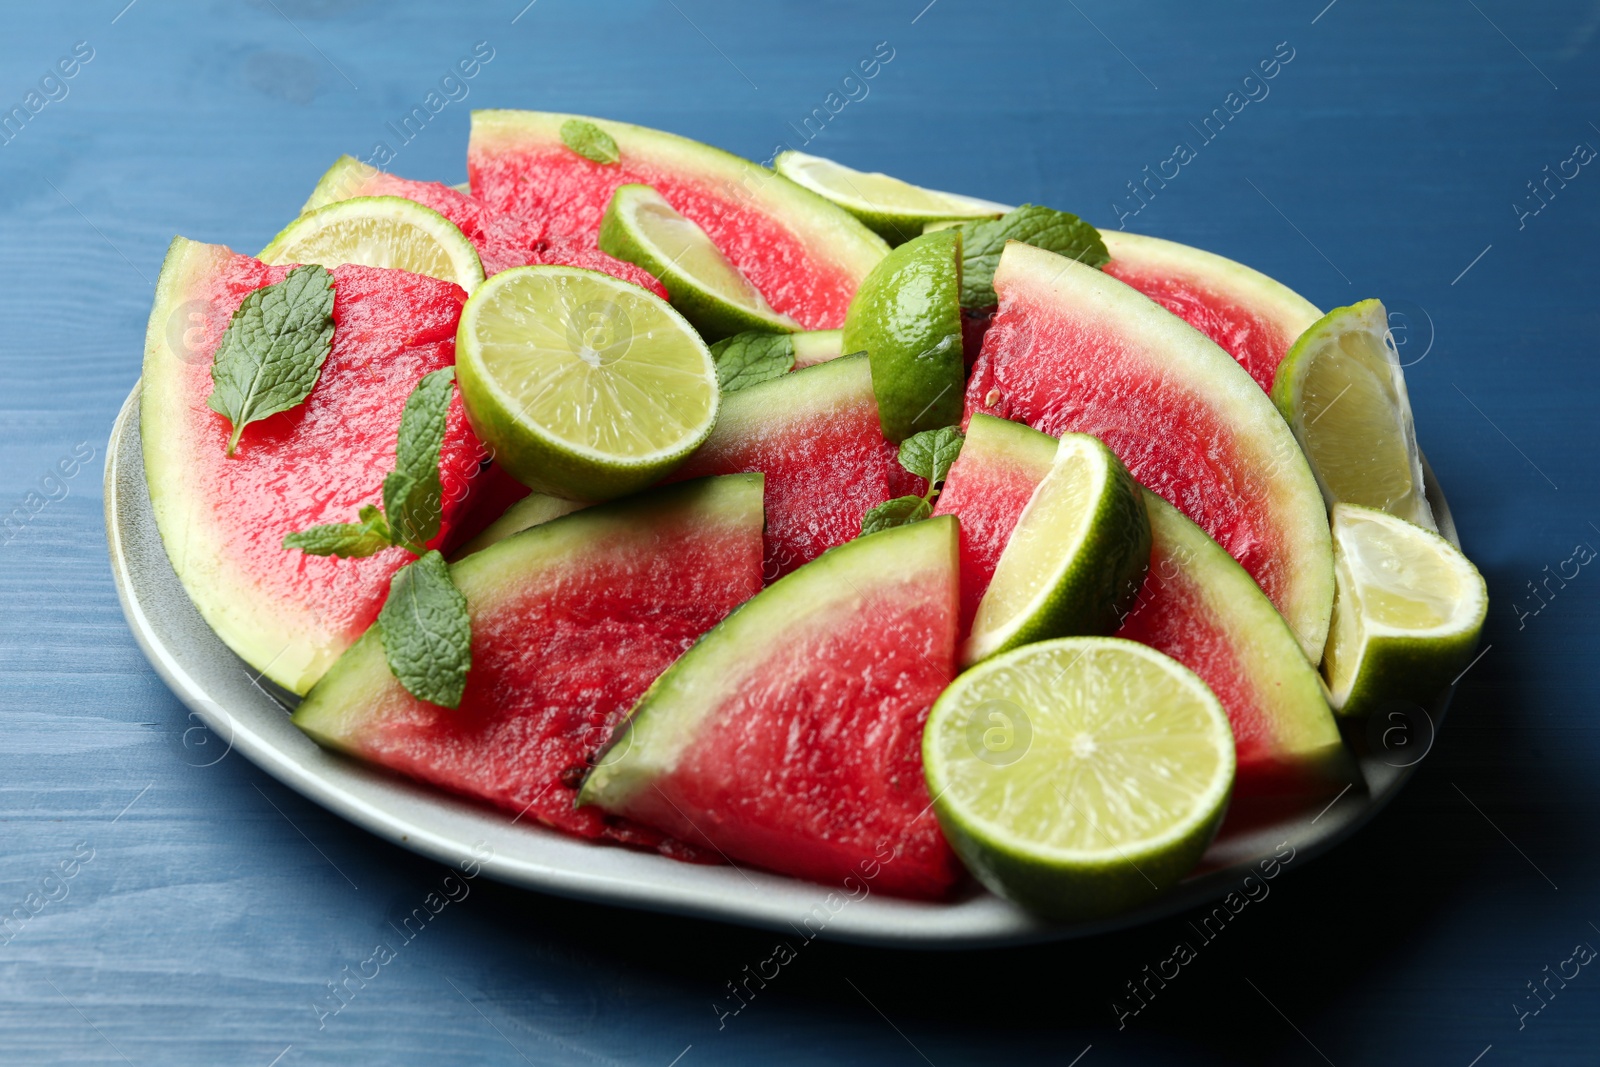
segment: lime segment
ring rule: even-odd
[[[569,499],[597,501],[634,491],[662,477],[703,441],[715,421],[719,394],[715,369],[705,343],[676,311],[651,293],[608,275],[572,267],[541,265],[504,270],[485,283],[464,307],[457,337],[458,378],[470,423],[510,474],[536,490]]]
[[[925,728],[923,746],[925,772],[937,815],[949,841],[976,876],[993,890],[1037,911],[1061,918],[1090,918],[1125,910],[1172,886],[1197,863],[1223,817],[1235,773],[1234,741],[1224,708],[1199,678],[1177,662],[1145,646],[1115,638],[1066,638],[1029,645],[985,662],[957,678],[935,703]]]
[[[1116,629],[1120,614],[1137,593],[1149,563],[1151,534],[1142,491],[1118,458],[1096,438],[1081,433],[1062,436],[1050,470],[1036,488],[1012,532],[974,617],[971,634],[960,652],[963,664],[971,664],[1029,642],[1047,638],[1108,633]]]
[[[773,165],[777,173],[826,198],[852,214],[893,244],[921,234],[926,223],[943,220],[962,220],[999,217],[1008,210],[1007,206],[988,201],[919,187],[882,173],[859,171],[818,156],[792,150],[778,154]]]
[[[1340,501],[1376,508],[1431,529],[1436,528],[1424,491],[1423,476],[1406,386],[1382,302],[1372,299],[1331,311],[1302,334],[1279,365],[1271,391],[1273,400],[1290,425],[1307,456],[1329,508]]]
[[[1342,715],[1359,717],[1388,699],[1428,703],[1469,663],[1478,642],[1487,612],[1487,587],[1478,571],[1457,548],[1436,534],[1379,510],[1339,503],[1332,514],[1336,590],[1332,627],[1323,665],[1333,707]]]
[[[628,184],[616,188],[600,226],[599,244],[602,251],[643,268],[659,279],[669,292],[672,303],[711,341],[747,330],[786,332],[800,329],[800,323],[773,310],[756,287],[723,255],[701,227],[675,210],[658,192],[648,185]]]
[[[272,264],[316,264],[331,269],[344,263],[403,270],[454,282],[471,294],[484,280],[484,271],[474,246],[453,223],[431,209],[403,197],[358,197],[331,203],[300,216],[276,236],[257,258]]]

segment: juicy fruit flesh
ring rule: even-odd
[[[1000,205],[917,186],[883,173],[858,171],[826,160],[798,153],[789,165],[813,187],[835,198],[870,211],[927,218],[985,217],[1002,212]]]
[[[1404,631],[1421,631],[1437,629],[1461,621],[1465,587],[1462,574],[1437,549],[1434,541],[1356,513],[1345,514],[1338,542],[1340,560],[1359,592],[1359,616],[1369,623]]]
[[[1067,641],[1030,646],[966,676],[958,690],[959,711],[939,718],[930,743],[941,751],[947,801],[994,835],[1030,852],[1058,853],[1110,861],[1161,841],[1200,811],[1214,805],[1232,777],[1232,742],[1208,692],[1192,675],[1156,654],[1130,652],[1141,646]],[[1006,729],[1017,730],[1025,720],[1029,747],[1016,759],[994,759]]]
[[[348,263],[403,270],[455,282],[469,290],[482,281],[482,268],[461,234],[449,234],[448,220],[428,217],[401,198],[374,202],[368,199],[344,202],[349,207],[330,207],[297,220],[271,244],[262,259],[276,263],[312,263],[330,267]]]
[[[640,230],[667,260],[725,299],[764,312],[771,310],[759,291],[727,260],[701,228],[668,206],[647,203],[637,206],[634,217]]]
[[[797,320],[809,330],[841,327],[857,280],[841,267],[823,262],[779,221],[751,207],[741,187],[719,188],[714,182],[624,151],[620,163],[603,166],[582,158],[558,142],[494,150],[475,146],[468,156],[472,191],[487,203],[520,218],[543,218],[550,234],[582,247],[594,247],[606,206],[618,185],[633,183],[651,185],[682,214],[703,229],[726,258],[753,284],[772,308]]]
[[[214,628],[253,666],[289,689],[302,693],[376,617],[393,573],[411,557],[398,547],[361,560],[317,557],[282,549],[283,536],[316,524],[353,521],[362,505],[381,504],[383,474],[393,467],[401,408],[422,375],[453,363],[455,326],[466,294],[456,285],[421,276],[354,265],[334,268],[334,343],[316,386],[302,405],[246,426],[234,456],[226,457],[229,421],[207,408],[211,360],[233,312],[248,292],[280,280],[288,272],[218,248],[189,245],[191,256],[208,255],[204,274],[187,278],[179,315],[166,324],[169,366],[146,369],[143,403],[146,450],[171,448],[182,468],[170,482],[150,462],[152,495],[164,542],[180,576]],[[451,401],[441,459],[441,479],[447,488],[438,545],[448,541],[485,455],[456,397]]]
[[[707,376],[708,362],[702,345],[670,314],[595,274],[526,272],[494,291],[472,320],[483,364],[520,416],[570,446],[605,457],[640,458],[671,450],[701,432],[715,407],[715,378]]]

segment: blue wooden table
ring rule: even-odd
[[[1593,1063],[1600,1055],[1600,973],[1570,960],[1600,941],[1600,709],[1597,705],[1597,427],[1600,254],[1600,9],[1592,2],[1305,0],[1277,4],[900,2],[746,5],[708,0],[513,0],[473,6],[348,0],[100,1],[7,8],[0,40],[0,513],[0,915],[24,911],[0,932],[0,1060],[5,1063],[272,1064],[1075,1063],[1508,1064]],[[1122,935],[1023,951],[923,955],[818,944],[719,1026],[728,984],[771,953],[772,935],[573,903],[478,882],[368,979],[327,1000],[445,872],[351,827],[281,787],[197,726],[147,667],[122,621],[106,563],[99,477],[110,420],[136,378],[154,276],[173,233],[254,251],[285,223],[335,156],[392,149],[391,169],[410,177],[461,181],[469,109],[483,105],[587,112],[669,128],[762,160],[784,144],[1004,202],[1036,201],[1213,249],[1274,274],[1325,308],[1379,295],[1397,315],[1419,435],[1492,592],[1486,647],[1408,790],[1377,822],[1332,855],[1292,870],[1164,985],[1147,978],[1190,932],[1185,916]],[[890,56],[864,88],[844,76],[873,54]],[[424,103],[430,119],[402,138],[400,120]],[[444,80],[477,50],[475,77]]]

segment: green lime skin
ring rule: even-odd
[[[961,230],[953,229],[922,235],[894,249],[865,278],[848,309],[843,330],[842,352],[868,351],[883,436],[895,444],[916,433],[958,423],[963,412],[965,376],[960,311]]]

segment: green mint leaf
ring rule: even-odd
[[[225,454],[233,455],[245,425],[301,404],[312,390],[332,346],[334,293],[330,271],[317,265],[295,267],[282,281],[248,293],[225,330],[211,369],[213,388],[208,399],[208,407],[227,418],[233,426]]]
[[[945,478],[961,449],[964,439],[960,431],[954,425],[920,432],[904,440],[899,449],[898,458],[901,465],[907,471],[928,481],[930,494]]]
[[[750,331],[716,342],[710,349],[717,371],[720,387],[723,393],[733,392],[788,373],[793,367],[795,359],[794,343],[789,334]]]
[[[909,495],[891,499],[870,509],[862,518],[862,535],[925,520],[931,515],[931,504],[922,497]]]
[[[284,549],[298,548],[309,555],[355,558],[370,556],[391,546],[390,531],[382,512],[369,504],[360,510],[360,522],[318,525],[285,536],[281,544]]]
[[[396,543],[405,545],[420,555],[424,545],[439,533],[442,508],[442,490],[439,465],[447,414],[453,394],[454,368],[445,368],[424,375],[408,398],[402,413],[396,448],[396,467],[385,479],[383,487],[384,509]]]
[[[424,701],[452,709],[459,706],[471,664],[471,626],[465,598],[454,585],[447,565],[439,551],[429,551],[397,572],[378,620],[386,657],[391,672],[412,695]]]
[[[618,146],[612,137],[593,123],[579,119],[569,119],[560,126],[560,135],[563,142],[569,149],[590,161],[604,165],[616,164],[620,158]]]
[[[1097,268],[1110,261],[1110,256],[1097,230],[1091,225],[1074,215],[1035,205],[1024,205],[995,220],[985,220],[963,224],[963,260],[961,276],[961,306],[970,310],[994,307],[998,301],[993,285],[993,275],[1006,242],[1014,240],[1071,258]]]

